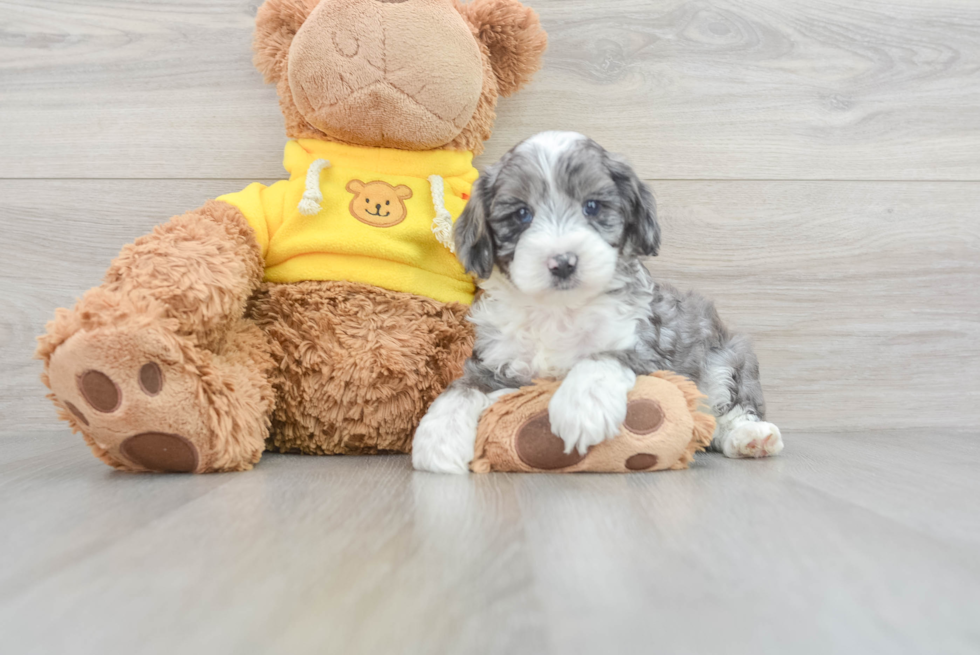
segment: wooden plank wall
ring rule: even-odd
[[[980,417],[980,7],[976,0],[744,0],[526,0],[538,10],[552,39],[543,70],[525,92],[501,103],[496,133],[480,162],[488,163],[520,139],[543,129],[576,129],[627,155],[656,191],[665,230],[664,254],[650,263],[657,276],[712,295],[731,324],[755,336],[772,418],[788,430],[854,432],[897,427],[933,429],[975,423]],[[34,339],[54,310],[95,284],[119,247],[164,219],[250,182],[280,178],[283,130],[275,95],[250,65],[250,37],[257,0],[22,0],[0,2],[0,224],[4,230],[0,274],[0,426],[5,430],[41,430],[57,425],[31,358]]]

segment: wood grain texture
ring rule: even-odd
[[[662,256],[649,264],[656,277],[697,290],[714,299],[724,319],[756,341],[771,420],[794,429],[850,431],[900,427],[934,428],[969,425],[980,419],[980,220],[980,186],[974,183],[692,182],[656,182],[665,236]]]
[[[857,430],[902,427],[936,428],[975,424],[980,418],[980,223],[975,219],[980,202],[980,183],[684,182],[654,182],[664,229],[663,254],[649,263],[657,278],[712,296],[728,324],[753,336],[759,353],[771,419],[786,430]],[[23,264],[3,272],[0,359],[8,376],[0,388],[0,421],[9,428],[34,429],[58,425],[37,377],[41,366],[30,359],[34,340],[57,306],[68,306],[86,289],[99,283],[105,268],[121,246],[171,215],[202,205],[205,199],[245,186],[241,181],[138,180],[134,181],[0,181],[0,215],[8,217],[7,247]]]
[[[799,434],[779,459],[745,462],[703,454],[689,471],[629,475],[499,475],[456,477],[412,472],[408,457],[331,458],[267,455],[253,472],[202,477],[137,475],[115,473],[91,457],[79,439],[57,434],[5,434],[18,458],[0,455],[0,627],[6,651],[18,653],[295,653],[501,653],[506,655],[580,653],[922,653],[967,654],[980,649],[980,569],[976,568],[980,533],[973,500],[980,491],[980,441],[975,433],[950,432],[943,450],[914,430],[854,436]]]
[[[581,130],[631,157],[644,177],[678,179],[980,179],[980,6],[972,0],[800,0],[657,0],[530,0],[551,36],[543,69],[530,89],[502,103],[497,129],[483,162],[494,159],[520,139],[546,128]],[[0,158],[0,177],[217,178],[260,178],[278,176],[284,132],[274,92],[251,67],[249,46],[256,0],[143,0],[139,2],[23,0],[0,2],[0,143],[19,156]]]

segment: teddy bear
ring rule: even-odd
[[[59,413],[104,463],[124,471],[201,473],[250,470],[265,450],[309,454],[366,454],[409,451],[413,431],[431,402],[461,371],[474,337],[465,317],[476,288],[454,255],[451,232],[478,174],[471,163],[491,134],[498,97],[518,92],[537,70],[548,40],[534,11],[513,0],[267,0],[258,11],[254,41],[255,65],[277,89],[288,138],[283,161],[290,178],[268,186],[256,183],[176,217],[122,249],[98,287],[85,293],[72,309],[59,309],[38,342],[37,357],[43,361],[42,378]]]

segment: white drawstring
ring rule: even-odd
[[[298,208],[303,215],[312,216],[317,214],[321,211],[321,207],[319,203],[324,199],[320,187],[320,176],[322,171],[326,168],[331,166],[330,161],[323,159],[317,159],[310,166],[308,170],[306,182],[306,188]]]
[[[443,177],[436,175],[428,176],[431,188],[433,203],[436,211],[436,215],[432,223],[432,231],[438,242],[455,254],[455,245],[453,237],[453,218],[445,206],[445,191]]]

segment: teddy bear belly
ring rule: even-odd
[[[312,454],[368,454],[380,452],[410,452],[413,432],[433,399],[453,380],[461,375],[463,364],[472,351],[473,331],[465,318],[469,307],[350,282],[308,281],[289,284],[265,283],[249,302],[249,315],[268,336],[275,366],[271,374],[276,399],[268,450]]]

